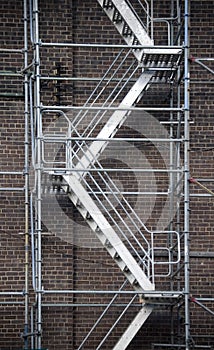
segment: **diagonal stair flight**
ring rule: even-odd
[[[135,45],[142,46],[142,48],[133,48],[132,52],[142,70],[136,81],[118,106],[120,109],[114,111],[106,123],[97,135],[97,141],[93,141],[88,147],[75,166],[75,171],[70,174],[63,174],[64,188],[69,197],[89,226],[128,280],[136,292],[142,294],[146,291],[153,291],[155,287],[150,278],[144,271],[139,262],[132,255],[122,240],[108,221],[96,203],[89,194],[83,183],[84,174],[79,170],[91,168],[96,162],[99,156],[108,145],[108,139],[113,138],[117,131],[122,126],[128,115],[128,109],[136,104],[142,93],[150,84],[160,66],[163,73],[163,66],[169,73],[167,74],[172,74],[181,57],[181,50],[176,48],[167,50],[155,48],[153,41],[149,36],[146,28],[128,2],[124,0],[97,0],[103,10],[125,41],[128,46]],[[144,303],[122,336],[112,350],[125,350],[147,319],[153,310],[153,306],[148,303]]]

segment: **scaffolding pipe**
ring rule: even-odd
[[[28,135],[29,131],[29,122],[28,117],[29,119],[28,102],[28,81],[27,70],[22,70],[25,72],[24,79],[24,87],[25,105],[24,109],[25,123],[25,163],[24,167],[25,187],[25,312],[24,331],[23,335],[24,341],[24,349],[28,350],[28,337],[27,335],[29,331],[28,319],[29,309],[29,197],[28,193],[29,187],[29,139]],[[28,35],[27,31],[28,27],[27,10],[27,0],[24,0],[24,14],[23,18],[24,22],[24,67],[28,67]]]
[[[2,187],[1,186],[0,191],[22,191],[20,192],[24,191],[24,187]]]
[[[41,239],[42,235],[42,225],[41,220],[42,210],[41,179],[42,174],[41,161],[41,135],[42,137],[40,106],[41,108],[40,99],[40,51],[39,28],[39,13],[38,0],[34,0],[33,5],[33,11],[35,22],[34,54],[35,72],[35,110],[37,129],[37,157],[36,161],[37,169],[37,200],[36,198],[37,206],[37,250],[37,290],[36,288],[37,304],[37,348],[40,349],[41,347],[42,320],[42,311],[41,307],[42,295],[42,243]]]
[[[158,45],[148,45],[125,45],[105,44],[99,44],[91,43],[87,44],[79,43],[64,43],[50,42],[46,42],[40,41],[39,43],[41,47],[74,47],[83,48],[87,47],[90,48],[119,48],[119,49],[123,48],[128,49],[132,48],[137,49],[165,49],[169,50],[178,49],[182,49],[182,46],[178,46]]]
[[[32,286],[35,292],[36,288],[35,263],[35,248],[34,229],[34,225],[33,208],[33,195],[31,192],[30,201],[30,212],[31,230],[31,250],[32,268]]]
[[[133,294],[139,294],[139,291],[129,290],[124,291],[122,290],[49,290],[41,289],[43,290],[37,291],[45,295],[46,294],[128,294],[126,295]],[[166,297],[179,296],[185,295],[183,291],[163,291],[147,290],[146,289],[145,294],[157,296]],[[140,294],[144,294],[143,292]]]
[[[42,307],[73,307],[71,308],[80,307],[104,307],[108,308],[109,306],[109,304],[105,303],[106,304],[100,303],[101,304],[97,303],[98,304],[92,303],[42,303]],[[128,304],[124,303],[125,304],[117,303],[119,304],[115,304],[111,307],[121,307],[121,308],[126,306]],[[139,307],[139,302],[138,304],[133,304],[129,306],[134,307],[140,308]],[[93,327],[94,329],[94,325],[95,325],[94,323]],[[97,320],[96,323],[97,325]]]
[[[111,168],[106,168],[100,169],[102,168],[96,168],[96,170],[92,168],[77,168],[79,169],[71,168],[60,168],[54,167],[56,168],[50,167],[45,167],[45,171],[48,172],[52,172],[53,175],[62,175],[66,173],[64,172],[88,172],[86,173],[95,172],[106,172],[104,171],[111,172],[119,172],[117,171],[124,172],[144,172],[149,173],[153,172],[164,173],[183,173],[183,170],[181,169],[144,169],[136,168],[132,169],[122,168],[115,169]]]
[[[17,171],[0,171],[0,175],[23,175],[23,170],[22,172],[20,171],[21,172]]]
[[[25,305],[25,303],[21,301],[20,302],[14,301],[9,301],[1,302],[0,300],[0,305]]]
[[[94,82],[99,81],[102,79],[102,81],[107,81],[107,83],[110,79],[109,78],[101,79],[103,78],[101,77],[76,77],[78,76],[74,77],[59,77],[53,76],[49,75],[51,76],[41,76],[41,80],[45,80],[50,81],[54,80],[57,81],[87,81],[91,82],[92,81]],[[165,82],[161,81],[152,81],[152,84],[166,84]],[[112,81],[110,82],[117,82],[121,80],[119,78],[115,78],[110,80]],[[135,80],[133,79],[129,79],[129,82],[135,82]],[[126,79],[123,79],[124,82],[128,81],[127,77]],[[157,68],[156,69],[157,70],[162,70],[164,69]],[[155,70],[155,69],[155,68],[151,68],[151,70]],[[172,70],[171,68],[167,70]],[[148,68],[147,68],[148,70],[150,69]]]
[[[184,104],[184,108],[176,108],[172,107],[168,108],[156,108],[152,107],[140,108],[130,107],[132,108],[104,107],[97,107],[57,106],[46,107],[41,105],[40,96],[40,80],[45,78],[40,76],[40,46],[47,46],[68,47],[91,47],[96,49],[100,47],[105,48],[111,47],[116,48],[138,48],[138,45],[108,45],[86,44],[42,43],[39,38],[38,0],[33,0],[33,6],[31,0],[29,0],[30,6],[30,20],[31,38],[34,44],[35,74],[33,78],[35,81],[35,99],[34,104],[35,112],[35,118],[37,125],[37,129],[34,124],[33,113],[31,113],[32,133],[32,141],[34,136],[34,130],[37,130],[36,149],[37,155],[35,161],[35,167],[37,174],[36,199],[37,205],[36,207],[37,225],[34,233],[34,225],[31,225],[31,234],[33,239],[32,248],[32,252],[34,249],[34,238],[38,237],[37,244],[36,269],[33,273],[33,285],[35,282],[37,300],[36,304],[37,320],[37,331],[34,333],[34,328],[32,334],[37,334],[38,343],[32,342],[32,347],[41,348],[41,340],[42,322],[41,314],[42,306],[52,305],[53,306],[60,305],[75,306],[73,307],[85,305],[99,306],[105,304],[56,304],[52,303],[46,304],[42,304],[42,294],[96,294],[133,294],[135,299],[138,293],[135,291],[109,291],[74,291],[70,290],[66,291],[43,290],[41,281],[42,273],[41,259],[42,253],[41,234],[42,236],[41,223],[41,202],[42,196],[41,187],[42,165],[42,142],[47,141],[42,138],[42,133],[41,110],[46,110],[42,108],[63,110],[61,109],[72,110],[93,110],[97,111],[104,110],[118,110],[160,111],[166,111],[171,113],[176,112],[184,112],[185,118],[185,140],[178,138],[177,139],[159,140],[161,139],[140,140],[145,141],[170,142],[171,148],[174,142],[185,142],[185,153],[188,148],[187,146],[188,140],[188,120],[189,112],[187,103]],[[165,292],[160,291],[156,292],[152,291],[146,291],[146,295],[162,297],[180,296],[185,295],[186,302],[186,295],[189,294],[187,279],[188,275],[188,268],[189,260],[185,255],[185,288],[184,292],[171,291]],[[187,155],[185,158],[185,168],[181,168],[175,170],[172,166],[170,169],[132,169],[129,171],[159,172],[169,172],[172,176],[174,172],[179,175],[183,171],[187,172],[189,163]],[[51,168],[53,175],[63,174],[67,171],[90,172],[94,172],[95,169],[81,169]],[[189,254],[188,239],[188,216],[185,216],[185,226],[184,230],[185,238],[185,253]],[[123,171],[127,172],[130,169],[96,169],[97,172],[108,171]],[[186,344],[188,344],[189,336],[187,337],[189,326],[188,318],[186,317],[185,327],[186,333]],[[114,324],[110,331],[97,348],[98,350],[114,327]],[[189,199],[187,186],[184,193],[185,200]],[[188,205],[185,204],[185,213],[188,213]],[[167,50],[174,47],[162,46],[160,48],[167,48]],[[185,74],[185,91],[187,91],[186,76]],[[30,108],[33,108],[33,102],[30,100]],[[67,142],[74,138],[66,138]],[[32,195],[31,197],[31,212],[32,210]],[[175,123],[172,119],[169,123]],[[33,219],[33,213],[31,213],[31,219]],[[31,260],[34,261],[34,253]],[[32,310],[32,321],[34,317]],[[46,167],[44,171],[49,171]],[[189,350],[188,345],[185,350]],[[34,155],[34,146],[32,150]],[[31,78],[30,84],[33,83]],[[132,142],[137,140],[131,139]],[[185,102],[187,96],[185,94]],[[189,71],[186,68],[185,72]],[[141,45],[139,49],[143,48]],[[61,78],[66,80],[68,78]],[[170,158],[172,159],[172,153]]]
[[[22,298],[24,294],[23,290],[22,292],[8,292],[4,291],[6,292],[0,292],[0,296],[22,296]]]
[[[0,76],[11,76],[9,77],[13,76],[20,77],[21,79],[22,75],[22,74],[16,72],[10,71],[0,71]]]
[[[0,48],[0,53],[19,53],[23,54],[23,49],[8,49]]]
[[[197,298],[191,297],[190,300],[192,302],[199,306],[207,312],[213,316],[214,316],[214,312],[200,302],[199,302]]]
[[[171,136],[172,137],[167,139],[165,138],[133,138],[135,137],[130,138],[126,137],[122,138],[113,137],[115,138],[108,137],[110,138],[90,137],[84,137],[80,136],[70,137],[64,137],[56,135],[52,136],[48,136],[44,135],[41,139],[47,143],[54,143],[66,141],[96,141],[94,142],[104,141],[113,142],[117,141],[119,142],[123,141],[128,142],[153,142],[151,143],[160,142],[172,143],[175,142],[182,142],[185,140],[182,138],[174,138]]]
[[[107,110],[116,111],[114,110],[121,111],[154,111],[159,112],[164,111],[168,112],[172,111],[177,112],[183,112],[184,108],[180,107],[182,108],[158,107],[121,107],[117,106],[113,107],[92,106],[92,107],[83,106],[79,106],[61,105],[62,106],[54,105],[49,106],[47,105],[41,105],[41,108],[43,112],[47,110],[78,110],[103,110]]]
[[[193,178],[190,178],[189,181],[191,183],[196,184],[208,193],[209,195],[214,196],[214,192],[202,184],[197,180]]]
[[[31,43],[34,43],[34,30],[33,15],[33,0],[29,0],[29,12],[30,28],[30,37]]]
[[[168,343],[170,344],[160,343],[153,343],[152,349],[155,349],[155,347],[160,347],[158,348],[162,347],[162,348],[164,347],[169,349],[170,350],[174,349],[172,348],[178,349],[176,348],[180,349],[182,348],[186,349],[186,345],[182,344],[172,344]],[[210,349],[210,350],[213,348],[210,346],[198,345],[194,345],[194,349],[200,349],[204,350],[205,349]]]
[[[189,306],[190,286],[189,288],[190,280],[190,272],[189,246],[190,242],[189,229],[189,172],[189,122],[190,115],[189,96],[189,86],[190,82],[189,71],[189,46],[190,48],[189,35],[190,7],[189,0],[185,0],[184,19],[184,117],[185,121],[184,130],[184,135],[185,139],[184,146],[184,263],[185,285],[184,300],[185,298],[185,342],[186,350],[190,350],[190,345],[191,341],[190,334],[190,315]]]
[[[214,74],[214,70],[208,67],[208,66],[201,62],[203,60],[201,59],[194,59],[194,62],[198,63],[198,64],[204,68],[211,73]],[[214,59],[212,59],[208,60],[210,59],[204,59],[204,61],[210,61]]]
[[[33,98],[32,94],[33,88],[32,77],[30,77],[29,85],[30,91],[29,95],[30,105],[30,115],[31,133],[31,154],[32,166],[35,167],[35,140],[34,125],[35,121],[34,120],[33,103]]]

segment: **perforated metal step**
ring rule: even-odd
[[[143,25],[133,12],[128,5],[126,1],[122,0],[97,0],[103,9],[118,31],[122,36],[128,45],[140,45],[149,46],[153,45],[153,42],[149,36]],[[137,50],[133,50],[133,53],[140,62],[142,55],[142,51],[135,49]]]
[[[172,47],[160,49],[161,48],[155,48],[151,49],[146,49],[142,50],[142,55],[141,62],[140,66],[147,71],[153,72],[153,80],[155,79],[160,81],[162,80],[169,81],[173,81],[183,56],[183,51],[181,47],[176,48]]]
[[[143,68],[148,69],[153,71],[153,80],[172,80],[174,76],[181,59],[182,53],[182,48],[175,48],[171,47],[160,49],[155,48],[153,41],[148,34],[144,24],[139,19],[129,6],[125,0],[97,0],[115,27],[128,45],[139,45],[143,48],[133,49],[133,53],[137,59],[141,64]],[[146,48],[146,46],[151,46],[151,48]]]

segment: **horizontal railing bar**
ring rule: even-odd
[[[139,292],[140,291],[130,291],[112,290],[37,290],[37,293],[50,294],[137,294],[138,296]],[[152,291],[147,290],[145,291],[143,291],[142,294],[146,294],[156,295],[160,296],[165,297],[176,295],[183,295],[183,292],[181,291],[158,291],[150,290]]]
[[[105,81],[110,81],[109,77],[104,79],[101,77],[64,77],[46,76],[41,76],[40,79],[42,80],[46,80],[69,81],[93,81],[97,82],[98,81],[102,81],[100,80],[107,82]],[[158,81],[154,80],[153,82],[152,80],[152,84],[166,84],[165,81]],[[127,81],[131,82],[135,82],[135,80],[133,79],[123,79],[124,82],[128,82]],[[116,78],[112,79],[111,80],[111,82],[118,82],[122,79]]]
[[[197,178],[197,181],[200,182],[214,182],[214,179],[212,178]]]
[[[132,169],[120,168],[116,169],[110,168],[101,168],[103,169],[98,168],[94,169],[88,168],[77,168],[79,169],[73,168],[51,168],[45,167],[43,170],[46,172],[51,172],[50,174],[58,175],[67,173],[78,172],[119,172],[117,171],[124,172],[150,172],[171,173],[181,173],[184,171],[181,169],[178,170],[174,169],[157,169],[153,168],[149,169],[136,168]]]
[[[157,67],[159,66],[155,67],[156,66],[149,67],[145,65],[142,65],[140,66],[148,71],[172,71],[170,72],[178,70],[176,68],[168,67]]]
[[[201,193],[203,194],[200,193],[196,194],[198,193],[194,194],[190,193],[189,196],[192,197],[213,197],[213,195],[208,193],[203,193],[205,194]]]
[[[104,44],[90,43],[86,44],[82,43],[63,43],[51,42],[47,42],[39,41],[40,47],[77,47],[82,48],[80,47],[99,48],[97,47],[104,48],[124,48],[131,49],[129,48],[138,49],[154,49],[152,50],[159,49],[167,49],[165,50],[181,49],[184,47],[182,46],[177,46],[157,45],[158,46],[150,45],[128,45],[108,44]]]
[[[17,72],[2,71],[0,71],[0,76],[14,76],[18,77],[23,78],[23,75]]]
[[[19,301],[21,302],[11,301],[6,302],[8,301],[2,302],[4,301],[1,302],[0,300],[0,305],[24,305],[25,304],[23,300],[23,302]]]
[[[129,192],[121,191],[117,192],[113,191],[112,192],[108,191],[97,192],[96,191],[94,192],[87,192],[90,194],[98,194],[102,193],[107,194],[113,194],[111,193],[115,194],[130,195],[168,195],[172,193],[170,192],[140,192],[142,191],[134,192]]]
[[[178,344],[173,344],[169,343],[169,344],[156,343],[151,344],[153,345],[153,350],[155,346],[156,347],[160,347],[175,348],[182,348],[186,349],[186,345]],[[197,349],[211,349],[211,346],[198,345],[194,345],[194,348]]]
[[[24,292],[23,291],[21,292],[10,292],[4,291],[6,292],[0,292],[0,296],[24,296]]]
[[[23,172],[19,171],[0,171],[0,175],[23,175]]]
[[[10,49],[0,48],[0,53],[19,53],[23,54],[24,53],[24,49]]]
[[[43,302],[42,307],[105,307],[109,305],[109,304],[100,303],[95,304],[95,303],[76,303],[55,303],[57,304],[51,303],[44,303]],[[124,307],[128,304],[114,304],[110,307]],[[139,304],[132,304],[131,307],[139,307]]]
[[[78,136],[72,137],[62,137],[57,135],[51,136],[47,136],[45,135],[39,139],[43,140],[41,141],[50,142],[54,141],[56,142],[67,141],[107,141],[111,142],[116,141],[122,142],[120,141],[139,142],[181,142],[185,139],[181,138],[167,138],[169,139],[163,138],[130,138],[124,137],[119,138],[113,137],[108,138],[90,137],[76,137]]]
[[[117,110],[126,111],[160,111],[183,112],[184,110],[183,108],[167,107],[122,107],[117,106],[113,107],[93,106],[68,106],[64,105],[60,106],[56,105],[52,106],[41,105],[40,108],[44,113],[47,108],[51,113],[51,110],[55,110],[55,112],[62,110],[109,110],[113,111]]]
[[[197,62],[198,61],[214,61],[214,58],[197,58],[193,60]]]
[[[24,191],[24,187],[15,187],[17,188],[9,187],[2,187],[1,186],[0,191]]]

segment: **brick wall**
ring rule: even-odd
[[[42,282],[44,289],[71,290],[118,290],[124,279],[119,270],[107,253],[101,247],[65,194],[43,194],[42,210],[43,216],[42,257]],[[1,146],[0,155],[1,171],[19,171],[17,175],[0,175],[1,188],[16,187],[14,191],[4,189],[0,194],[1,242],[0,261],[1,291],[23,292],[24,288],[24,220],[24,180],[22,174],[24,167],[24,106],[22,76],[0,75]],[[95,0],[85,1],[56,1],[40,2],[40,37],[43,42],[62,42],[123,44],[122,40]],[[42,341],[44,346],[50,350],[77,348],[112,297],[105,294],[61,294],[50,295],[43,295],[42,321],[43,325]],[[192,177],[213,179],[213,130],[214,126],[212,112],[213,105],[212,96],[213,88],[212,75],[191,59],[191,144],[190,153]],[[193,296],[211,298],[213,294],[213,204],[212,197],[200,197],[192,196],[190,204],[191,214],[191,270],[190,287]],[[119,51],[115,49],[41,47],[41,72],[43,76],[70,76],[78,78],[92,77],[97,78],[101,77]],[[191,3],[191,57],[212,57],[213,40],[212,35],[213,24],[212,9],[213,5],[211,0],[202,1],[197,0]],[[1,329],[0,348],[14,350],[22,347],[23,341],[20,335],[24,329],[24,300],[22,296],[0,296],[1,317],[0,324]],[[41,85],[41,100],[43,104],[82,105],[98,82],[78,81],[60,81],[45,79]],[[119,154],[116,162],[118,167],[137,167],[138,159],[147,162],[145,166],[162,166],[160,154],[149,142],[146,148],[140,144],[134,143],[120,146],[113,144],[103,157],[102,163],[110,167],[115,164],[114,154]],[[163,306],[157,308],[128,348],[150,350],[152,343],[171,343],[170,324],[170,308]],[[10,0],[0,4],[1,27],[0,48],[23,48],[23,5],[21,0],[15,2]],[[150,229],[165,228],[169,206],[165,206],[165,216],[158,220],[166,202],[165,197],[158,197],[154,205],[153,197],[136,195],[129,198],[142,215]],[[167,191],[168,177],[156,174],[152,177],[147,176],[146,180],[137,173],[126,173],[122,174],[118,171],[113,176],[117,183],[123,190],[130,188],[135,192],[139,191],[139,184],[147,182],[140,189],[145,191],[150,189]],[[213,317],[192,303],[191,308],[191,332],[196,345],[213,345]],[[131,295],[118,296],[118,304],[108,311],[102,321],[85,344],[84,349],[95,349],[110,327],[120,314]],[[169,105],[170,86],[154,85],[143,97],[139,104],[141,106],[156,102],[160,107]],[[124,316],[102,349],[110,349],[132,319],[139,306],[138,299]],[[0,73],[4,71],[17,72],[23,67],[22,54],[1,53]],[[116,135],[133,137],[143,129],[138,115],[134,117]],[[44,129],[47,133],[58,132],[56,121],[58,114],[48,114],[43,115]],[[169,6],[170,0],[159,3],[155,2],[154,11],[161,17],[170,15]],[[158,34],[155,38],[156,44],[166,44],[166,27],[156,22],[155,27]],[[47,157],[63,158],[63,146],[54,149],[55,145],[51,145],[47,150]],[[169,281],[164,279],[157,282],[158,287],[169,290]],[[119,75],[122,76],[133,60],[131,53]],[[191,184],[191,194],[205,194],[195,184]],[[173,315],[175,336],[177,342],[177,316],[175,307]],[[30,306],[34,306],[35,294],[30,288]],[[169,115],[163,114],[154,116],[158,119],[168,120]],[[183,330],[183,309],[180,314],[181,334]],[[204,183],[213,190],[213,181]],[[87,119],[80,128],[82,133],[87,124]],[[66,126],[63,122],[59,125],[62,133]],[[213,304],[208,302],[204,304],[212,309]],[[75,114],[69,113],[69,118],[74,118]],[[87,307],[88,302],[97,306]],[[183,281],[181,274],[181,289]]]

